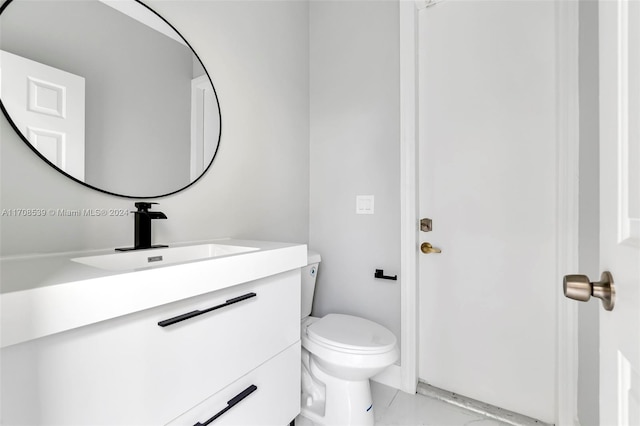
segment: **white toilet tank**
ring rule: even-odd
[[[308,258],[307,267],[302,268],[301,275],[301,319],[305,318],[311,314],[316,281],[318,266],[321,260],[320,254],[311,250],[308,250]]]

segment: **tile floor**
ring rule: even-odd
[[[485,417],[480,414],[419,394],[411,395],[372,381],[372,392],[374,408],[375,426],[503,426],[508,424]],[[313,426],[312,422],[299,416],[296,420],[296,426]]]

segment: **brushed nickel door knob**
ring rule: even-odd
[[[563,280],[563,287],[564,295],[568,298],[581,301],[588,301],[591,296],[601,299],[604,309],[608,311],[613,310],[615,303],[615,287],[613,278],[610,272],[606,271],[601,274],[601,280],[597,282],[591,282],[587,276],[583,275],[566,275]]]
[[[426,254],[433,253],[441,253],[441,250],[432,246],[430,243],[426,242],[425,242],[421,244],[421,249],[422,253]]]

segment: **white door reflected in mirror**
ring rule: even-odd
[[[191,159],[190,176],[192,181],[195,181],[207,168],[214,156],[217,148],[220,131],[220,122],[218,118],[218,107],[215,93],[206,75],[202,75],[193,79],[191,89]]]
[[[50,162],[66,173],[81,181],[85,178],[85,78],[5,51],[0,51],[0,68],[2,75],[0,90],[5,107],[10,111],[15,124],[39,153]]]

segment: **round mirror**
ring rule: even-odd
[[[19,135],[39,157],[70,178],[99,191],[130,198],[154,198],[178,192],[197,181],[211,165],[218,149],[221,130],[221,117],[217,96],[208,74],[198,57],[181,35],[159,15],[137,0],[7,0],[0,9],[0,99],[3,112]]]

